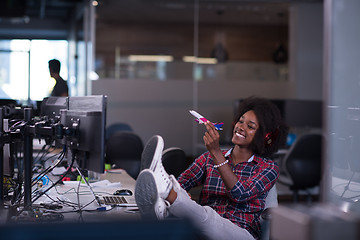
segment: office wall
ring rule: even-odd
[[[191,79],[172,81],[157,81],[134,79],[123,80],[117,79],[101,79],[92,83],[93,94],[106,94],[108,98],[108,125],[115,122],[128,122],[145,142],[155,133],[164,136],[166,147],[178,146],[182,148],[190,155],[195,155],[203,146],[201,139],[203,132],[202,126],[196,126],[188,111],[197,103],[197,110],[212,121],[223,121],[225,125],[221,136],[223,141],[229,139],[231,135],[231,123],[233,115],[233,108],[234,100],[254,95],[270,98],[303,99],[322,100],[322,41],[322,24],[317,22],[312,24],[303,19],[310,19],[321,22],[322,10],[321,4],[306,4],[293,6],[293,13],[289,35],[289,41],[291,45],[290,58],[290,81],[277,82],[273,81],[224,81],[219,79],[212,81],[199,81],[195,87]],[[104,45],[101,51],[106,49]]]
[[[117,122],[124,122],[129,123],[135,132],[139,134],[145,143],[152,135],[159,134],[164,137],[166,147],[172,147],[174,146],[183,148],[190,156],[194,151],[193,147],[198,145],[202,146],[201,139],[203,132],[203,126],[198,126],[188,111],[193,108],[193,83],[190,81],[154,81],[131,79],[133,80],[105,79],[101,79],[92,83],[93,94],[106,94],[108,97],[108,104],[107,125]],[[200,82],[198,85],[198,111],[213,121],[223,121],[225,125],[220,137],[224,140],[230,136],[231,126],[233,115],[234,100],[253,95],[271,98],[290,98],[293,96],[294,88],[293,84],[289,82],[270,82],[266,83],[258,82],[224,82],[220,84],[217,82]],[[193,127],[199,128],[198,142],[193,143]]]
[[[321,3],[303,3],[292,5],[290,9],[290,44],[289,51],[290,55],[289,70],[290,68],[289,80],[296,83],[296,93],[295,98],[313,100],[321,100],[323,97],[322,87],[323,89],[323,7]]]

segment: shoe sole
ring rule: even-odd
[[[138,207],[143,218],[150,219],[155,220],[153,219],[158,219],[155,211],[155,207],[158,200],[158,193],[156,183],[153,175],[152,172],[145,170],[140,173],[137,179],[135,189],[135,199]]]
[[[156,135],[151,138],[147,143],[143,151],[141,159],[141,167],[140,171],[144,170],[145,169],[149,169],[154,170],[156,162],[156,161],[153,160],[159,157],[161,162],[162,152],[164,147],[164,143],[162,137],[158,135]]]

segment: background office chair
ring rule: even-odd
[[[112,134],[109,138],[106,143],[106,162],[110,164],[115,168],[121,168],[127,171],[128,174],[135,179],[136,179],[140,171],[141,159],[141,155],[144,147],[141,138],[136,134],[132,132],[125,132],[121,131]]]
[[[106,128],[106,140],[113,134],[119,131],[126,131],[133,132],[133,130],[131,126],[129,124],[125,123],[114,123],[110,125]]]
[[[319,133],[308,133],[298,137],[290,148],[288,153],[285,156],[283,162],[283,171],[278,181],[289,186],[293,193],[293,201],[296,202],[298,201],[298,194],[299,190],[308,190],[314,187],[319,186],[321,178],[322,145],[322,135]],[[312,201],[311,200],[311,195],[312,194],[308,193],[308,202]]]
[[[164,150],[162,156],[162,162],[165,169],[168,174],[174,175],[176,179],[188,166],[187,162],[186,161],[186,156],[185,152],[181,149],[176,147],[172,147]]]

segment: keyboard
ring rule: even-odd
[[[104,204],[109,205],[126,204],[128,203],[126,199],[122,196],[104,196],[103,199]]]

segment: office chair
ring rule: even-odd
[[[260,240],[269,240],[270,238],[270,229],[271,213],[271,209],[277,207],[278,207],[278,196],[276,187],[276,183],[269,191],[268,196],[266,197],[264,210],[261,215],[260,219],[262,234],[260,238]]]
[[[164,150],[162,156],[162,162],[165,169],[168,174],[174,175],[176,179],[188,166],[187,162],[186,161],[186,156],[185,152],[181,149],[176,147],[172,147]]]
[[[129,124],[125,123],[114,123],[110,125],[106,128],[106,140],[113,134],[116,132],[121,131],[126,131],[133,132],[133,130],[131,126]]]
[[[106,143],[106,162],[110,164],[115,168],[121,168],[127,171],[128,174],[135,179],[136,179],[140,171],[141,159],[141,155],[144,147],[141,138],[136,134],[132,132],[125,132],[121,131],[112,134],[109,138]]]
[[[322,135],[319,133],[308,133],[300,136],[296,139],[294,143],[290,148],[288,152],[285,156],[283,162],[284,166],[283,168],[284,172],[280,176],[278,181],[290,187],[293,192],[293,201],[296,202],[298,201],[298,192],[301,190],[307,190],[314,187],[319,186],[321,178],[322,145]],[[312,194],[308,193],[308,202],[312,201],[311,200],[311,195]]]

